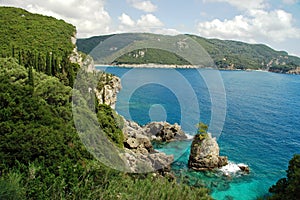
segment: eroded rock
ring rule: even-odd
[[[219,147],[217,143],[215,138],[212,138],[210,134],[206,133],[207,134],[197,134],[194,138],[193,143],[192,141],[191,151],[188,163],[189,167],[195,170],[200,171],[211,170],[217,168],[219,168],[228,164],[228,160],[227,157],[221,156],[219,156]]]

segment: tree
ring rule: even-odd
[[[13,44],[12,49],[12,57],[15,57],[15,48]]]
[[[197,124],[197,128],[198,128],[197,132],[200,134],[206,134],[208,129],[208,125],[207,125],[202,122],[201,122]]]
[[[46,72],[44,72],[48,75],[51,75],[51,60],[50,56],[51,56],[49,52],[47,52],[46,55]]]
[[[287,172],[287,177],[281,179],[274,185],[268,191],[274,194],[268,199],[273,200],[287,199],[290,200],[299,200],[300,198],[300,154],[297,154],[290,160],[289,165]]]
[[[34,81],[33,68],[34,67],[30,66],[28,68],[28,83],[31,87],[32,92],[31,90],[32,94],[34,90]]]

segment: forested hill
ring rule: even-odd
[[[213,39],[208,39],[194,35],[189,35],[199,43],[209,54],[219,68],[228,69],[261,69],[285,73],[300,66],[300,58],[288,55],[288,53],[283,51],[277,51],[263,44],[249,44],[237,41]],[[156,49],[141,49],[141,50],[127,54],[115,60],[115,63],[122,64],[141,64],[148,63],[171,64],[186,64],[185,59],[180,59],[172,53],[166,52]],[[113,35],[107,35],[103,36],[97,36],[85,39],[78,39],[77,42],[78,49],[86,53],[90,53],[98,44]]]
[[[57,54],[61,54],[66,51],[70,53],[76,45],[72,44],[71,37],[75,37],[76,29],[73,25],[67,23],[62,20],[58,20],[52,17],[45,16],[37,14],[33,14],[25,10],[17,8],[9,7],[0,7],[0,45],[0,52],[2,55],[2,57],[7,56],[11,56],[14,47],[14,53],[17,55],[20,50],[26,52],[27,50],[34,51],[44,54],[48,52],[52,52]]]
[[[72,86],[74,82],[76,72],[79,68],[79,64],[70,62],[70,57],[75,47],[75,40],[76,28],[72,25],[67,23],[62,20],[58,20],[54,18],[37,14],[33,14],[23,9],[10,7],[0,7],[0,57],[4,58],[13,57],[17,60],[19,64],[28,68],[32,68],[37,71],[46,73],[48,75],[56,77],[66,85]]]

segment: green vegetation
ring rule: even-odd
[[[115,111],[110,108],[110,106],[104,104],[100,104],[97,108],[96,110],[99,123],[100,127],[107,135],[117,147],[123,148],[124,136],[124,135],[121,129],[123,126],[123,120],[121,116],[117,115]]]
[[[268,190],[274,195],[268,198],[270,200],[279,200],[283,199],[294,200],[299,200],[300,198],[300,155],[298,154],[299,155],[294,155],[294,157],[290,160],[287,172],[287,177],[282,179],[278,180],[279,181]]]
[[[19,64],[24,66],[29,69],[32,68],[36,70],[59,78],[66,85],[73,86],[76,73],[79,67],[78,64],[70,62],[70,55],[75,46],[70,39],[75,35],[75,27],[61,20],[57,20],[53,18],[30,13],[22,9],[6,7],[0,7],[0,44],[1,42],[0,51],[0,57],[13,57],[17,59]]]
[[[61,55],[65,52],[71,53],[71,52],[75,46],[71,43],[71,37],[75,36],[76,30],[74,26],[70,24],[68,24],[62,20],[57,20],[54,18],[30,13],[22,9],[17,8],[5,7],[0,7],[0,44],[1,42],[0,51],[1,54],[7,56],[17,57],[17,54],[21,51],[27,52],[29,50],[33,52],[39,53],[43,55],[50,52]]]
[[[197,124],[197,134],[194,136],[197,137],[201,140],[199,141],[201,141],[208,137],[208,132],[207,134],[208,129],[208,125],[207,125],[202,122],[201,122]]]
[[[213,60],[218,68],[223,69],[262,69],[281,73],[285,73],[290,70],[300,66],[300,58],[288,55],[288,53],[283,51],[277,51],[263,44],[249,44],[237,41],[213,39],[208,39],[193,35],[188,35],[196,41],[206,50]],[[183,65],[188,63],[187,61],[172,53],[157,49],[142,49],[127,53],[114,61],[118,64],[137,64],[148,63],[171,64]],[[88,53],[101,42],[114,35],[107,35],[105,36],[99,36],[86,39],[79,39],[77,42],[78,50]],[[142,51],[146,53],[142,57],[140,53]]]
[[[182,65],[186,65],[190,64],[189,62],[177,55],[173,53],[164,50],[158,49],[153,49],[150,48],[146,49],[142,49],[133,51],[118,58],[114,61],[114,64],[141,64],[148,63],[165,64]]]

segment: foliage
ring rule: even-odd
[[[197,132],[201,134],[203,134],[207,133],[208,127],[208,125],[207,125],[202,122],[201,122],[197,124]]]
[[[285,178],[280,179],[276,184],[272,186],[269,190],[273,195],[267,199],[274,200],[282,200],[280,199],[296,200],[300,199],[300,154],[296,154],[289,162],[288,170],[286,171],[287,173],[287,177]]]
[[[19,8],[5,7],[0,7],[0,41],[1,45],[0,47],[0,51],[3,55],[15,57],[12,54],[13,51],[16,57],[16,54],[21,51],[27,52],[29,49],[32,53],[36,52],[44,55],[49,52],[61,55],[65,52],[71,53],[74,47],[71,40],[71,37],[74,36],[76,31],[74,26],[65,22],[62,20],[58,20],[52,17],[44,16],[37,14],[33,14]]]
[[[133,51],[118,58],[113,62],[116,64],[139,64],[150,63],[163,64],[182,65],[186,65],[190,64],[189,62],[177,55],[171,52],[169,52],[165,50],[148,48],[149,49],[141,49]]]
[[[24,10],[18,8],[0,7],[0,38],[1,44],[0,49],[1,57],[14,57],[18,59],[18,63],[28,68],[32,68],[36,70],[59,78],[66,85],[73,86],[75,77],[79,66],[76,64],[70,62],[70,54],[75,46],[72,43],[71,39],[75,34],[76,31],[74,26],[68,24],[61,20],[57,20],[54,18],[30,13]]]
[[[100,127],[108,136],[117,147],[123,148],[124,137],[123,133],[121,129],[123,125],[124,121],[122,124],[121,122],[123,121],[121,117],[118,115],[117,115],[115,111],[110,108],[110,106],[104,104],[100,104],[97,109],[97,115]]]
[[[199,139],[201,141],[207,138],[208,136],[207,129],[208,131],[208,125],[207,125],[202,122],[201,122],[197,124],[197,135],[196,133],[195,138]]]

